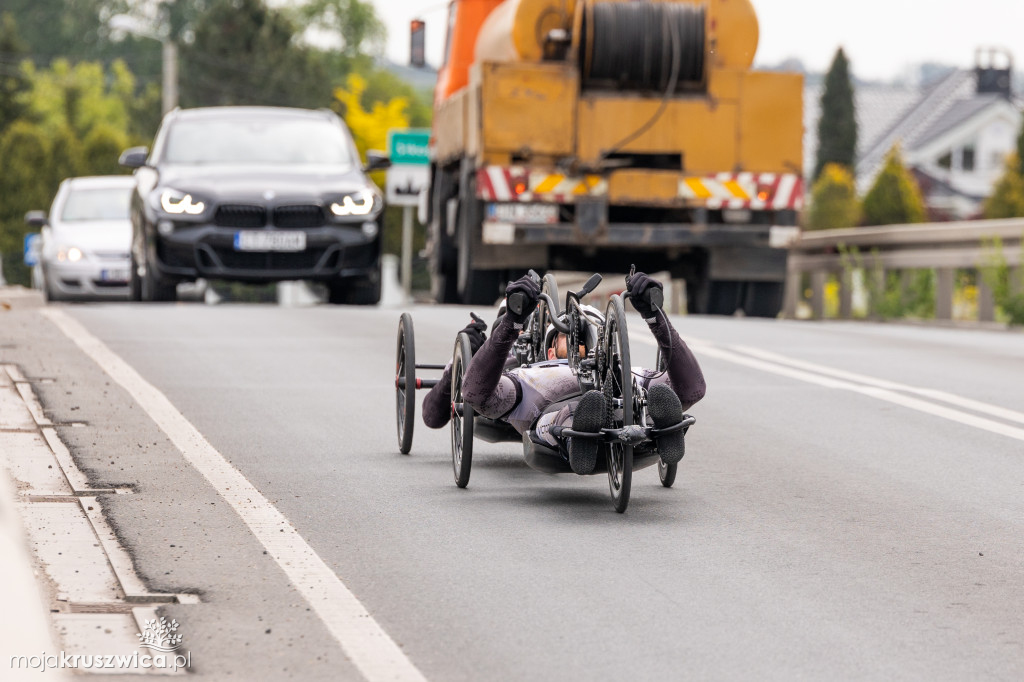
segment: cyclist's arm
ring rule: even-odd
[[[509,354],[522,328],[522,324],[516,326],[507,314],[502,317],[490,336],[474,356],[467,368],[463,383],[463,397],[476,411],[490,418],[499,418],[514,408],[518,398],[518,393],[515,381],[507,375],[503,374]]]
[[[701,368],[692,352],[673,327],[663,311],[647,322],[661,350],[662,357],[666,358],[669,362],[665,373],[652,379],[650,384],[667,382],[680,399],[684,412],[704,397],[706,390],[705,380]]]

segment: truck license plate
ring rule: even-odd
[[[278,252],[292,252],[303,251],[306,247],[306,232],[262,231],[240,231],[235,234],[234,241],[234,250],[239,251]]]
[[[487,217],[488,221],[518,224],[554,224],[558,222],[558,206],[553,204],[507,203],[489,203],[487,207]]]

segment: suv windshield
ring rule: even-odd
[[[248,117],[231,119],[201,119],[179,120],[169,129],[163,155],[164,162],[179,164],[217,164],[354,165],[354,153],[351,143],[340,127],[326,120],[267,117]]]
[[[132,188],[127,186],[120,188],[86,189],[71,189],[65,202],[61,215],[61,220],[65,222],[108,220],[128,220]]]

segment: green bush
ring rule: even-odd
[[[814,183],[807,221],[807,228],[813,230],[852,227],[858,224],[860,211],[853,176],[847,168],[838,164],[827,164],[818,180]]]
[[[925,210],[923,198],[915,179],[905,166],[898,146],[894,146],[888,154],[883,168],[872,187],[864,198],[862,206],[865,225],[887,225],[917,223],[925,221]]]

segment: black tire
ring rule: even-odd
[[[144,272],[141,278],[141,296],[142,300],[150,302],[172,302],[176,300],[176,284],[163,281],[154,271],[152,267],[147,263],[144,268]]]
[[[607,306],[603,344],[605,363],[602,380],[602,389],[606,396],[621,402],[621,407],[610,407],[612,428],[620,428],[634,423],[633,385],[626,317],[621,296],[615,294]],[[612,442],[607,446],[607,463],[609,487],[616,512],[623,513],[627,508],[630,494],[633,463],[633,448],[632,444]]]
[[[708,286],[708,301],[706,313],[710,315],[721,315],[730,316],[742,307],[742,300],[743,288],[741,282],[729,281],[711,281]]]
[[[784,288],[783,282],[748,282],[746,286],[746,294],[743,309],[745,314],[752,317],[773,318],[777,317],[782,307]]]
[[[456,485],[464,489],[469,483],[472,461],[474,416],[472,407],[464,403],[462,389],[465,371],[472,356],[471,346],[468,336],[461,332],[456,339],[453,355],[451,393],[452,406],[451,435],[453,469]]]
[[[531,329],[531,350],[533,357],[531,362],[543,361],[547,359],[545,344],[545,337],[547,333],[547,329],[553,317],[557,316],[558,311],[548,309],[547,303],[541,298],[532,321],[534,323]],[[547,273],[542,280],[542,293],[548,294],[556,305],[559,305],[558,290],[557,284],[553,275]]]
[[[415,418],[415,345],[412,317],[408,312],[401,315],[398,331],[396,369],[396,421],[399,449],[402,454],[410,453],[413,437]]]
[[[664,487],[669,488],[673,485],[677,474],[678,466],[678,462],[667,464],[659,459],[658,464],[658,471],[661,482]],[[660,372],[666,370],[666,360],[659,347],[657,351],[655,367]]]
[[[138,271],[138,267],[133,250],[130,257],[130,278],[129,282],[130,292],[130,299],[137,302],[143,300],[142,295],[142,285],[140,276]]]
[[[432,207],[431,226],[432,251],[431,258],[431,282],[432,296],[437,303],[450,304],[459,302],[458,292],[457,253],[453,238],[447,234],[448,215],[448,201],[457,195],[457,181],[453,172],[435,167],[431,199]]]
[[[471,173],[459,192],[457,231],[458,250],[457,261],[457,288],[460,301],[467,305],[493,305],[501,296],[503,271],[473,268],[475,235],[481,231],[483,218],[483,202],[475,197],[475,175]]]
[[[381,279],[379,267],[376,272],[368,276],[328,284],[328,302],[332,304],[365,305],[377,305],[381,297]]]
[[[671,488],[676,478],[678,467],[678,463],[665,464],[664,462],[659,459],[658,464],[658,469],[659,477],[663,486],[667,488]]]

